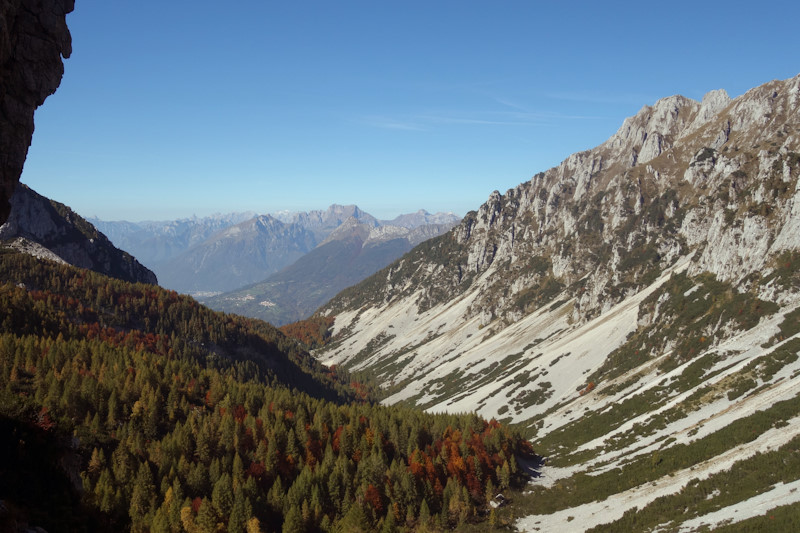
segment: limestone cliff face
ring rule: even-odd
[[[0,0],[0,224],[6,221],[10,211],[9,202],[21,174],[34,131],[34,112],[59,86],[64,70],[62,59],[71,56],[71,37],[64,17],[74,9],[74,0]]]
[[[678,95],[665,98],[629,117],[612,137],[594,149],[573,154],[561,164],[502,194],[495,191],[477,211],[469,213],[454,231],[419,250],[387,271],[384,284],[376,285],[372,304],[413,296],[423,310],[461,294],[474,293],[464,317],[480,316],[484,324],[500,318],[511,324],[559,295],[576,299],[572,319],[582,321],[593,318],[651,282],[656,275],[690,253],[694,258],[690,273],[711,272],[720,279],[734,283],[768,267],[777,253],[800,246],[797,206],[800,202],[799,175],[800,76],[765,84],[732,101],[723,90],[710,92],[701,103]],[[364,303],[364,291],[354,291],[328,307],[333,310]]]
[[[541,373],[542,363],[536,359],[547,341],[553,365],[562,353],[594,354],[581,372],[566,369],[551,403],[533,407],[522,400],[514,414],[518,421],[539,415],[572,395],[585,376],[618,362],[609,355],[640,328],[663,321],[657,304],[639,316],[639,305],[678,271],[699,287],[707,278],[727,287],[736,298],[759,298],[786,311],[800,305],[800,289],[787,284],[800,246],[800,82],[800,77],[767,83],[733,100],[723,91],[710,92],[700,103],[677,95],[663,99],[626,120],[613,136],[596,148],[571,155],[559,165],[502,194],[496,191],[448,234],[426,241],[378,274],[339,294],[319,311],[334,316],[337,341],[318,354],[325,361],[375,373],[394,394],[387,401],[406,401],[434,409],[473,409],[476,404],[485,416],[503,415],[510,381],[484,380],[477,369],[503,361],[504,375],[538,398],[533,373]],[[702,338],[729,338],[737,329],[721,318],[702,332]],[[664,330],[652,336],[662,344],[647,349],[655,357],[668,354],[676,341]],[[563,359],[575,366],[582,355]],[[473,397],[463,391],[485,387]],[[541,386],[557,378],[554,369]],[[658,305],[674,296],[665,294]],[[680,294],[689,295],[690,284]]]

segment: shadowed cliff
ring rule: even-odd
[[[19,180],[34,130],[34,112],[58,87],[64,72],[62,58],[68,58],[71,53],[71,37],[66,24],[66,14],[74,9],[74,0],[0,0],[0,224],[6,221],[10,211],[9,202]]]

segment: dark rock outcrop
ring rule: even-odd
[[[12,208],[7,222],[0,227],[0,240],[9,241],[16,239],[12,247],[40,256],[52,259],[59,259],[72,265],[93,270],[100,273],[126,281],[157,284],[156,275],[137,261],[133,256],[115,247],[106,236],[68,207],[39,195],[24,184],[19,184],[11,201]]]
[[[0,223],[5,222],[10,212],[10,201],[22,171],[34,130],[34,112],[58,87],[64,72],[62,59],[71,56],[71,37],[66,24],[66,14],[74,9],[74,0],[0,0]]]

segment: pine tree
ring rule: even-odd
[[[129,509],[129,514],[132,524],[131,531],[145,531],[150,521],[148,516],[154,504],[155,494],[155,488],[150,468],[147,462],[143,462],[140,466],[134,484]]]
[[[242,486],[244,482],[244,468],[242,459],[238,452],[234,454],[232,466],[232,473],[231,477],[232,487],[234,490],[238,490]]]
[[[234,497],[229,474],[226,472],[221,474],[218,481],[214,486],[212,493],[212,502],[218,515],[224,519],[228,517],[233,507],[234,501]]]
[[[159,507],[154,516],[152,523],[150,527],[150,533],[171,533],[171,528],[168,517],[168,512],[166,511],[164,506]]]
[[[427,526],[430,520],[431,516],[430,510],[427,502],[424,498],[420,506],[419,515],[419,521],[422,526]]]
[[[282,528],[282,533],[303,533],[305,530],[300,510],[295,505],[289,509],[285,517]]]
[[[280,476],[278,476],[267,494],[267,502],[272,509],[276,512],[282,514],[285,500],[285,495],[282,482]]]
[[[115,492],[110,471],[107,468],[102,471],[94,488],[95,501],[96,501],[101,511],[105,513],[110,513],[116,508]]]
[[[172,496],[169,506],[168,513],[170,525],[173,531],[178,531],[180,528],[181,520],[181,516],[180,514],[183,503],[184,495],[182,486],[178,477],[174,476],[171,488],[170,488]]]
[[[397,533],[397,528],[395,520],[393,511],[390,509],[383,521],[380,533]]]
[[[248,520],[252,514],[252,508],[250,502],[244,495],[243,491],[239,489],[236,493],[228,522],[228,533],[246,533],[247,523]]]
[[[504,459],[502,466],[499,470],[499,476],[500,487],[503,489],[508,489],[510,485],[511,473],[508,461]]]
[[[105,465],[105,455],[102,449],[95,448],[93,450],[88,466],[88,472],[92,474],[97,474]]]
[[[355,533],[368,533],[374,530],[370,526],[369,520],[364,512],[363,507],[356,503],[351,505],[347,513],[339,523],[338,530],[342,532]]]
[[[207,498],[203,498],[198,512],[196,521],[198,533],[216,533],[218,518],[212,503]]]

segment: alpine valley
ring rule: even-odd
[[[799,77],[764,84],[732,100],[720,89],[697,102],[677,95],[663,99],[627,119],[611,138],[487,202],[461,219],[421,212],[380,222],[354,206],[332,206],[326,211],[255,216],[251,213],[151,224],[97,223],[118,245],[165,268],[154,274],[71,209],[16,184],[0,251],[0,531],[279,532],[284,533],[494,531],[800,531],[800,81]],[[276,322],[311,316],[280,328],[240,313],[256,313],[241,302],[275,313],[264,317]],[[229,291],[208,302],[227,311],[215,311],[180,291]],[[14,7],[39,21],[62,20]],[[7,1],[0,12],[8,21],[16,2]]]

